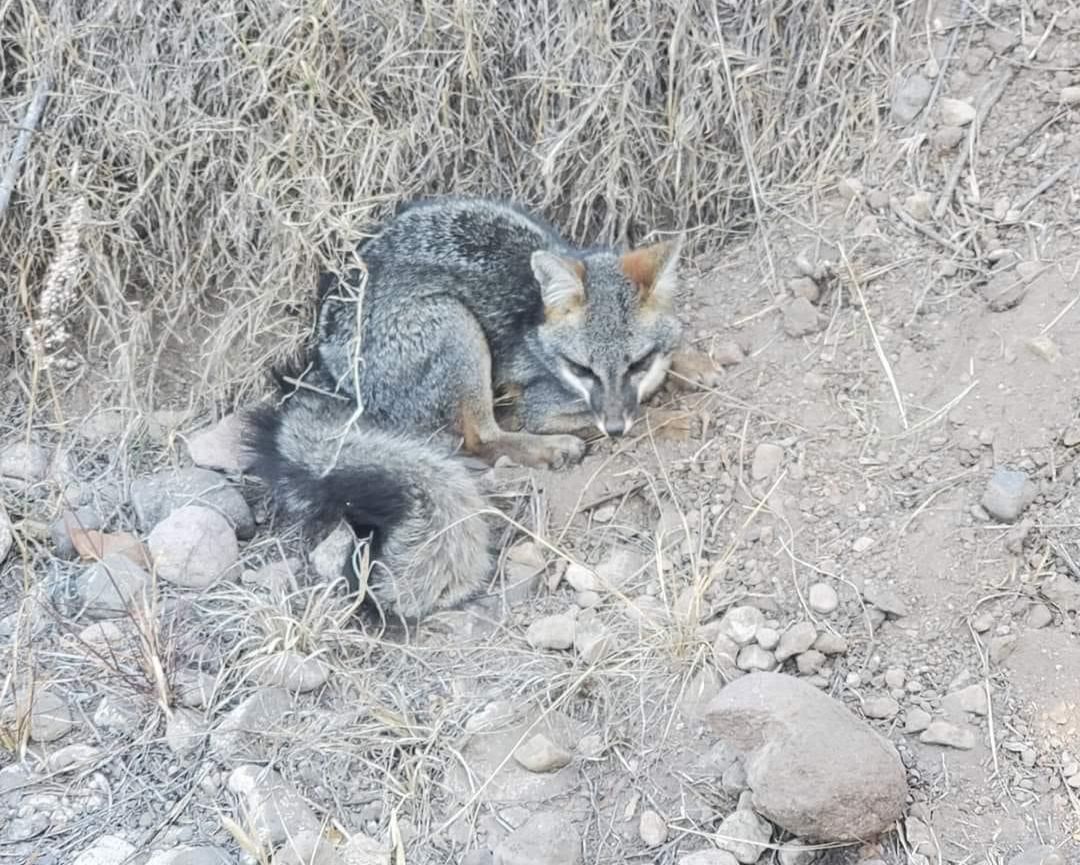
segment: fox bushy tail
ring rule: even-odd
[[[480,591],[493,568],[488,518],[479,513],[489,508],[468,465],[426,442],[380,429],[353,417],[354,404],[298,390],[278,406],[260,408],[248,417],[245,440],[253,461],[253,472],[269,484],[279,506],[291,517],[309,525],[331,524],[343,518],[358,534],[373,534],[373,562],[367,587],[375,599],[407,619],[419,618],[434,610],[453,606]]]

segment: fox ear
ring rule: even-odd
[[[584,264],[578,260],[543,250],[533,252],[531,259],[531,264],[534,275],[539,283],[545,308],[567,310],[583,304],[585,291],[583,282],[585,274]]]
[[[623,255],[620,262],[624,274],[637,289],[641,302],[663,305],[671,304],[677,290],[678,274],[678,259],[682,244],[682,237],[677,238],[637,249]]]

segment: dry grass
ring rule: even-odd
[[[64,323],[91,368],[130,406],[241,398],[262,387],[264,365],[293,345],[308,323],[317,267],[338,267],[357,238],[404,197],[437,192],[501,195],[541,208],[578,240],[640,237],[650,230],[687,230],[693,253],[716,249],[728,230],[762,209],[769,194],[816,185],[876,133],[899,34],[909,29],[910,5],[882,0],[853,4],[798,0],[775,4],[621,0],[591,5],[561,0],[508,4],[337,0],[316,4],[226,2],[215,7],[134,2],[33,4],[10,0],[0,7],[0,161],[6,163],[35,88],[46,73],[52,80],[50,99],[23,166],[0,236],[4,296],[15,299],[0,310],[0,354],[16,357],[31,388],[48,387],[48,377],[36,377],[23,328],[41,317],[41,292],[74,200],[87,202],[75,318]]]

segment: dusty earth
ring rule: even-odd
[[[4,723],[0,736],[0,862],[122,862],[173,849],[157,862],[269,861],[269,849],[304,831],[341,849],[315,851],[325,862],[549,862],[506,840],[537,832],[534,815],[554,811],[570,821],[589,863],[720,861],[697,858],[739,799],[740,783],[723,770],[703,706],[738,670],[718,650],[722,615],[734,605],[761,609],[761,666],[775,665],[773,636],[802,621],[846,641],[846,650],[783,666],[846,705],[899,749],[909,782],[907,817],[880,840],[829,849],[823,862],[1052,863],[1038,845],[1056,846],[1062,862],[1080,862],[1080,238],[1076,237],[1080,15],[1046,9],[1019,29],[978,25],[929,39],[930,50],[902,81],[885,138],[850,177],[834,178],[814,205],[773,201],[759,230],[712,260],[687,263],[688,332],[724,373],[714,391],[668,392],[627,440],[595,443],[582,466],[560,474],[497,468],[502,501],[523,531],[508,525],[500,574],[485,599],[426,620],[415,632],[350,618],[351,610],[306,561],[314,541],[277,522],[262,487],[234,472],[221,475],[247,499],[255,525],[221,580],[185,587],[163,580],[128,612],[83,609],[90,564],[77,558],[60,517],[65,508],[111,533],[130,531],[154,550],[153,521],[137,512],[131,482],[192,461],[190,445],[213,421],[169,409],[141,417],[99,407],[61,429],[33,423],[6,436],[8,481],[0,517],[0,552],[10,523],[11,548],[1,567]],[[260,823],[259,791],[274,785],[247,766],[271,766],[290,791],[289,831]],[[528,772],[509,754],[539,729],[547,736],[552,771]],[[997,469],[1023,472],[1011,515],[985,496]],[[55,695],[32,715],[11,699],[31,687]],[[951,723],[953,745],[925,742],[930,717]],[[226,857],[182,860],[175,848],[216,845]],[[42,447],[42,466],[10,449],[29,440]],[[904,99],[928,106],[903,125]],[[988,107],[975,135],[970,109]],[[569,558],[605,576],[593,587],[587,574]],[[792,855],[766,848],[758,861]],[[818,603],[832,588],[840,605]],[[282,651],[297,665],[282,673]]]

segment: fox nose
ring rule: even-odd
[[[618,436],[623,434],[627,427],[625,419],[617,417],[615,418],[605,418],[603,424],[604,432],[610,436]]]

